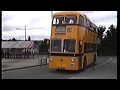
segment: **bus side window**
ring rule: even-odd
[[[90,26],[89,20],[85,20],[87,21],[87,27],[89,30]]]
[[[95,26],[93,27],[95,32],[96,32],[96,27]]]
[[[86,27],[86,19],[84,18],[83,22],[84,20],[84,27]]]
[[[92,28],[92,25],[90,21],[90,28]]]
[[[84,23],[85,28],[87,28],[88,25],[87,20],[86,18],[83,19],[85,20]]]
[[[84,19],[81,15],[80,17],[80,25],[83,26],[84,26]]]
[[[90,21],[90,29],[93,30],[93,25]]]

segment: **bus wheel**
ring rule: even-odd
[[[86,59],[84,59],[83,64],[83,71],[87,70],[86,69],[87,64]]]

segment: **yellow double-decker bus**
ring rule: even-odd
[[[90,20],[87,16],[76,11],[68,12],[68,11],[66,12],[60,12],[53,14],[52,21],[51,34],[50,41],[49,58],[49,68],[52,69],[56,69],[73,70],[81,70],[81,69],[85,70],[87,66],[91,64],[96,61],[97,53],[97,49],[96,45],[97,39],[97,26],[93,23]]]

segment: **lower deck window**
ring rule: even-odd
[[[75,40],[73,39],[64,39],[64,43],[63,52],[75,52]]]
[[[51,51],[56,52],[61,52],[61,40],[51,40]]]

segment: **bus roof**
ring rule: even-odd
[[[90,20],[86,15],[76,11],[65,11],[63,12],[58,12],[53,15],[54,16],[60,16],[65,15],[63,16],[72,15],[80,15],[89,20]]]
[[[54,16],[61,15],[80,15],[80,13],[76,11],[66,11],[62,12],[58,12],[54,14]]]

